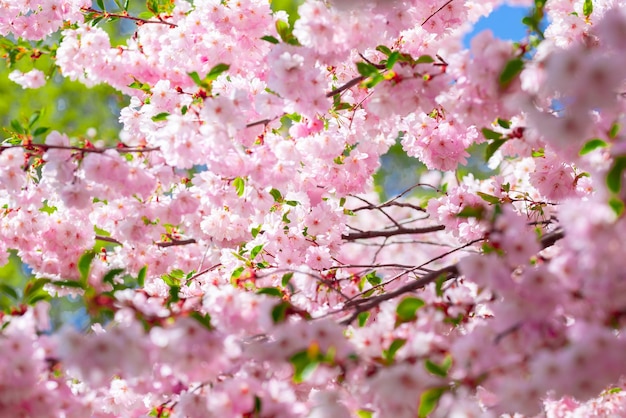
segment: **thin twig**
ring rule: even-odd
[[[443,230],[446,228],[442,225],[437,225],[428,227],[420,228],[399,228],[394,230],[382,231],[369,231],[349,233],[342,235],[342,239],[348,241],[352,241],[360,239],[368,239],[372,238],[385,237],[385,238],[399,235],[410,234],[422,234],[434,232]]]
[[[0,152],[6,149],[15,148],[22,148],[26,150],[32,150],[33,148],[40,149],[44,151],[51,150],[66,150],[89,153],[103,153],[109,150],[116,151],[120,153],[137,153],[159,151],[159,147],[148,148],[134,147],[118,147],[96,148],[90,148],[74,146],[70,146],[46,144],[28,143],[30,144],[2,145],[0,147]]]
[[[84,12],[91,13],[95,14],[104,18],[118,18],[131,20],[136,22],[140,24],[151,24],[149,23],[158,24],[164,24],[169,26],[173,28],[179,26],[175,24],[164,20],[160,17],[158,17],[158,20],[150,20],[128,15],[127,12],[121,13],[112,13],[91,8],[82,8],[81,10]]]
[[[448,5],[453,1],[455,0],[449,0],[438,9],[429,16],[427,18],[420,26],[423,26],[432,18],[444,8]]]

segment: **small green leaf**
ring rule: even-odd
[[[152,121],[162,121],[166,120],[170,113],[166,112],[162,112],[152,117]]]
[[[609,132],[608,134],[609,138],[613,139],[616,138],[619,133],[621,128],[620,124],[616,123],[614,123],[611,127]]]
[[[607,143],[600,139],[596,138],[591,140],[584,144],[579,153],[580,156],[585,155],[598,148],[602,148],[607,146]]]
[[[358,418],[373,418],[374,414],[373,411],[366,410],[360,409],[362,410],[358,410],[357,413]]]
[[[51,129],[48,127],[37,127],[33,132],[33,136],[37,136],[42,135],[48,132]]]
[[[428,359],[425,362],[425,366],[426,370],[435,375],[442,377],[446,377],[450,368],[452,364],[452,357],[447,355],[441,364],[434,363],[434,362]]]
[[[79,282],[68,280],[65,280],[61,281],[55,281],[49,282],[52,284],[56,286],[63,287],[67,287],[84,289],[87,287],[86,286]]]
[[[443,387],[435,387],[427,390],[421,394],[418,415],[419,418],[426,418],[429,414],[435,410],[441,397],[449,388]]]
[[[15,119],[10,122],[12,128],[16,133],[21,134],[25,133],[25,130],[17,119]]]
[[[231,279],[235,279],[239,278],[245,269],[245,267],[241,266],[237,268],[236,268],[231,275]]]
[[[258,254],[262,251],[264,244],[261,244],[256,246],[251,250],[250,255],[250,260],[254,260]]]
[[[379,73],[379,70],[374,66],[368,63],[364,62],[358,62],[356,63],[357,67],[357,71],[363,76],[367,77],[372,76]]]
[[[211,69],[205,78],[205,80],[213,81],[219,77],[219,75],[228,70],[230,67],[228,64],[220,63],[211,68]]]
[[[210,331],[214,330],[211,324],[211,316],[208,314],[203,315],[196,311],[194,311],[189,314],[190,317],[194,319],[199,323],[205,328]]]
[[[425,305],[424,301],[418,298],[412,297],[407,297],[401,301],[398,305],[396,309],[396,313],[397,319],[403,322],[413,321],[416,317],[416,311],[420,308]]]
[[[585,17],[589,17],[593,12],[593,1],[591,0],[585,0],[583,6],[583,13]]]
[[[24,288],[23,294],[25,303],[32,304],[32,299],[41,291],[46,284],[51,282],[51,279],[38,278],[40,279],[35,279],[28,281]]]
[[[413,62],[416,64],[430,63],[434,63],[435,61],[435,60],[432,56],[428,55],[423,55]]]
[[[500,86],[504,88],[508,86],[519,74],[524,68],[524,63],[522,59],[518,58],[515,58],[509,61],[508,61],[501,73],[499,78],[499,82]]]
[[[103,0],[97,0],[97,2],[96,2],[101,11],[102,11],[106,10],[104,4]]]
[[[274,37],[272,36],[267,35],[260,38],[262,40],[269,42],[273,44],[278,44],[280,41]]]
[[[498,125],[505,129],[510,129],[511,123],[510,121],[504,120],[500,118],[498,118],[496,122],[497,122]]]
[[[138,275],[137,282],[140,287],[143,287],[145,283],[146,273],[147,275],[147,270],[148,266],[146,265],[144,265],[140,270],[138,273]]]
[[[502,134],[494,131],[487,128],[482,128],[482,132],[485,138],[489,140],[501,140],[502,138]]]
[[[478,197],[479,196],[484,200],[489,203],[494,204],[500,203],[500,198],[497,197],[492,195],[481,192],[477,192]]]
[[[389,364],[393,363],[396,354],[399,349],[406,343],[406,339],[403,339],[397,338],[393,340],[388,349],[383,351],[383,357],[388,364]]]
[[[545,155],[545,150],[542,148],[536,150],[532,150],[531,155],[534,158],[544,157]]]
[[[623,171],[626,169],[626,156],[622,156],[616,158],[612,166],[607,175],[606,181],[608,186],[609,190],[615,193],[619,192],[621,188],[622,176]]]
[[[236,190],[236,192],[239,197],[243,196],[245,188],[245,181],[240,177],[236,177],[233,182],[233,184]]]
[[[508,139],[498,139],[500,140],[495,140],[487,145],[485,153],[485,161],[489,161],[491,158],[495,153]]]
[[[281,281],[281,285],[284,287],[286,287],[289,283],[294,274],[293,272],[289,272],[285,274],[284,274]]]
[[[384,55],[388,56],[392,53],[391,49],[384,45],[380,45],[376,47],[376,50],[384,54]]]
[[[126,271],[122,268],[117,268],[109,271],[104,275],[102,279],[103,283],[108,283],[112,285],[114,284],[114,277]]]
[[[33,113],[29,119],[28,126],[31,129],[40,117],[41,115],[41,111],[37,111]]]
[[[302,351],[297,353],[290,358],[290,362],[294,368],[294,383],[300,383],[310,376],[312,372],[316,369],[319,364],[319,360],[316,358],[311,358],[307,350]]]
[[[611,208],[618,217],[622,215],[624,212],[625,205],[623,201],[616,197],[613,197],[609,199],[608,203]]]
[[[95,257],[95,251],[89,250],[84,253],[79,259],[77,267],[80,274],[82,284],[86,285],[89,273],[90,267],[92,262]]]
[[[370,312],[368,311],[364,312],[359,313],[357,317],[359,326],[360,327],[366,326],[365,325],[367,321],[370,316]]]
[[[485,209],[484,207],[480,206],[465,206],[456,216],[460,218],[473,218],[482,219],[484,215]]]
[[[272,188],[269,193],[273,197],[275,202],[281,203],[284,200],[280,191],[274,188]]]
[[[273,287],[266,287],[259,289],[256,294],[264,294],[275,297],[282,298],[283,295],[282,291],[277,288]]]
[[[256,238],[260,232],[262,227],[262,225],[257,226],[259,227],[253,227],[251,230],[251,234],[253,238]]]
[[[390,54],[387,60],[386,64],[386,68],[388,69],[392,69],[395,64],[398,60],[400,56],[400,54],[398,51],[394,51],[394,52]]]
[[[382,278],[378,276],[377,277],[376,271],[373,271],[365,276],[366,280],[373,286],[377,286],[378,285],[382,282]]]
[[[202,80],[198,74],[197,72],[190,72],[188,74],[195,84],[201,87],[203,86],[203,84]],[[132,88],[132,85],[131,86]]]
[[[286,319],[286,315],[287,311],[290,306],[291,305],[287,302],[282,302],[274,306],[271,313],[272,318],[274,323],[276,324],[282,322]]]
[[[18,301],[19,297],[19,296],[16,290],[12,287],[6,284],[2,283],[0,283],[0,294],[4,294]]]

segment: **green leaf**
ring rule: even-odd
[[[580,156],[585,155],[598,148],[602,148],[607,146],[608,144],[604,141],[600,139],[596,138],[595,138],[584,144],[579,153]]]
[[[102,11],[106,10],[104,4],[103,0],[97,0],[97,2],[96,2],[101,11]]]
[[[37,127],[33,132],[33,136],[37,136],[42,135],[48,132],[51,129],[48,127]]]
[[[494,142],[489,143],[485,151],[485,161],[489,161],[490,159],[495,153],[508,139],[501,139],[497,140],[492,141]]]
[[[294,383],[300,383],[310,376],[312,372],[316,369],[319,364],[319,360],[316,358],[311,358],[307,350],[305,350],[295,354],[290,358],[290,362],[294,368]]]
[[[87,287],[86,286],[79,282],[70,280],[63,280],[61,281],[51,281],[50,283],[56,286],[63,287],[67,287],[84,289]]]
[[[245,188],[245,181],[240,177],[236,177],[233,182],[233,184],[236,190],[236,192],[239,197],[243,196]]]
[[[273,44],[278,44],[280,41],[274,37],[272,36],[267,35],[260,38],[262,40],[269,42]]]
[[[614,123],[611,127],[609,132],[608,134],[609,138],[613,139],[616,138],[619,133],[621,128],[620,124],[616,123]]]
[[[585,0],[583,6],[583,13],[585,17],[589,17],[593,12],[593,1],[591,0]]]
[[[16,133],[21,134],[25,133],[25,129],[23,128],[21,124],[17,119],[13,119],[10,123],[12,128]]]
[[[401,322],[406,322],[414,320],[416,317],[416,311],[420,308],[425,305],[424,301],[418,298],[412,297],[407,297],[401,301],[398,305],[396,309],[396,313],[397,319]]]
[[[140,287],[143,287],[145,283],[145,279],[147,274],[147,270],[148,266],[146,265],[144,265],[140,270],[138,273],[138,275],[137,282]]]
[[[536,150],[532,150],[531,155],[534,158],[544,157],[545,155],[545,150],[542,148]]]
[[[166,120],[170,113],[166,112],[162,112],[152,117],[152,121],[162,121]]]
[[[378,276],[377,277],[376,271],[373,271],[365,276],[366,280],[373,286],[377,286],[378,285],[382,282],[382,278]]]
[[[359,326],[360,327],[366,326],[365,325],[367,321],[370,316],[370,312],[368,311],[364,312],[359,313],[357,317]]]
[[[81,282],[84,285],[86,285],[88,277],[91,264],[96,255],[94,251],[90,250],[84,253],[80,258],[77,265],[78,270],[80,274]]]
[[[427,371],[437,376],[446,377],[450,368],[452,364],[452,357],[449,355],[445,357],[445,358],[441,364],[434,363],[434,362],[428,359],[425,362],[425,367]]]
[[[180,300],[180,295],[179,297],[180,290],[180,286],[174,285],[170,286],[169,293],[170,297],[168,302],[170,303],[174,303]]]
[[[394,51],[394,52],[390,54],[387,60],[386,64],[386,68],[388,69],[392,69],[395,64],[398,60],[400,56],[400,54],[398,51]]]
[[[274,199],[275,202],[281,203],[284,200],[280,191],[274,188],[272,188],[269,192]]]
[[[492,195],[481,192],[477,192],[477,195],[481,197],[484,200],[489,203],[494,204],[500,203],[500,198],[497,197]]]
[[[284,274],[281,281],[281,285],[284,287],[286,287],[289,283],[294,274],[293,272],[289,272],[285,274]]]
[[[623,201],[616,197],[613,197],[609,199],[608,203],[611,208],[618,217],[622,215],[624,212],[625,205]]]
[[[197,72],[190,72],[188,74],[195,84],[201,87],[203,87],[203,82]],[[132,86],[133,85],[129,86],[132,87]]]
[[[362,410],[358,410],[357,413],[358,418],[373,418],[374,414],[373,411],[366,410],[360,409]]]
[[[423,55],[413,62],[416,64],[430,63],[434,63],[435,61],[435,60],[432,56],[428,55]]]
[[[283,294],[282,291],[277,288],[273,287],[265,287],[260,289],[255,293],[260,294],[264,294],[275,297],[282,298]]]
[[[12,287],[6,284],[2,283],[0,283],[0,293],[10,297],[18,301],[19,297],[19,296],[16,290]]]
[[[290,27],[289,23],[282,20],[277,20],[275,25],[277,32],[282,40],[286,43],[293,45],[299,45],[298,40],[294,37],[292,28]]]
[[[502,88],[506,87],[517,77],[524,67],[524,63],[522,59],[518,58],[515,58],[509,61],[508,61],[501,73],[499,79],[499,83]]]
[[[510,121],[504,120],[500,118],[497,118],[497,121],[496,121],[498,125],[505,129],[510,129],[511,123]]]
[[[235,279],[239,278],[245,269],[245,267],[241,266],[237,268],[236,268],[231,275],[231,279]]]
[[[194,319],[199,323],[205,328],[210,331],[214,330],[211,324],[211,316],[208,314],[203,315],[196,311],[194,311],[189,314],[190,317]]]
[[[484,207],[480,206],[465,206],[456,216],[460,218],[473,218],[482,219],[484,215],[485,209]]]
[[[376,50],[384,54],[384,55],[388,56],[392,53],[391,49],[384,45],[380,45],[376,47]]]
[[[502,134],[494,131],[487,128],[482,128],[482,132],[485,138],[489,140],[501,140],[502,138]]]
[[[287,302],[282,302],[274,306],[271,313],[272,318],[274,323],[276,324],[282,322],[286,319],[286,315],[287,311],[290,306],[291,305]]]
[[[40,117],[41,115],[41,111],[36,111],[31,115],[29,119],[28,126],[31,129]]]
[[[35,279],[28,281],[24,288],[23,294],[24,302],[31,305],[33,297],[37,296],[46,284],[51,282],[51,279],[38,278],[40,279]]]
[[[228,70],[230,67],[228,64],[220,63],[211,68],[211,69],[205,78],[205,80],[213,81],[219,77],[219,75]]]
[[[114,277],[126,271],[122,268],[117,268],[109,271],[104,275],[102,279],[103,283],[108,283],[112,285],[114,285]]]
[[[607,175],[606,181],[608,186],[609,190],[615,193],[619,192],[621,188],[622,176],[623,171],[626,169],[626,156],[622,156],[616,158],[612,166]]]
[[[251,251],[250,256],[250,260],[254,260],[258,254],[262,251],[264,244],[262,244],[255,246]]]
[[[421,394],[418,415],[419,418],[426,418],[429,414],[435,410],[441,397],[449,388],[443,387],[435,387],[427,390]]]
[[[405,339],[404,339],[397,338],[393,340],[388,349],[383,351],[383,357],[388,364],[394,363],[393,362],[396,354],[399,349],[405,344],[407,340]]]
[[[356,63],[357,67],[357,71],[363,76],[367,77],[372,76],[379,73],[379,71],[376,67],[371,64],[364,62],[358,62]]]
[[[366,88],[372,88],[381,82],[384,81],[384,76],[378,72],[375,72],[377,73],[371,75],[368,79],[363,82],[362,85]]]

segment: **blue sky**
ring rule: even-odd
[[[495,10],[486,18],[482,18],[477,22],[472,31],[465,36],[464,41],[465,46],[469,46],[469,42],[472,37],[486,29],[490,29],[494,34],[495,37],[514,41],[519,41],[525,38],[527,27],[520,23],[524,17],[529,14],[529,8],[525,7],[513,7],[505,5]]]

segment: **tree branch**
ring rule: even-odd
[[[367,311],[377,306],[383,302],[422,288],[442,277],[444,282],[456,277],[460,274],[457,263],[442,268],[427,274],[415,281],[407,284],[391,292],[365,299],[359,300],[354,313],[346,319],[339,323],[343,325],[348,325],[357,318],[360,313]],[[543,236],[540,242],[543,249],[548,248],[564,237],[564,231],[559,229]]]
[[[158,24],[164,24],[169,26],[173,28],[179,26],[175,24],[164,20],[160,17],[158,17],[158,20],[149,20],[129,15],[125,10],[123,13],[112,13],[91,8],[82,8],[81,10],[87,13],[91,13],[99,17],[108,18],[118,18],[132,20],[140,24],[151,24],[149,23]]]
[[[442,225],[437,225],[428,227],[420,228],[399,228],[394,230],[382,231],[369,231],[349,233],[342,235],[342,239],[348,241],[352,241],[360,239],[366,239],[382,237],[390,237],[399,235],[410,234],[422,234],[444,230],[446,228]]]
[[[57,149],[58,150],[67,150],[80,152],[97,153],[103,153],[108,150],[113,150],[122,153],[137,153],[159,151],[159,147],[148,148],[134,147],[119,147],[95,148],[72,146],[30,143],[28,144],[4,145],[0,145],[0,152],[6,149],[15,148],[22,148],[26,150],[39,149],[45,151]]]

